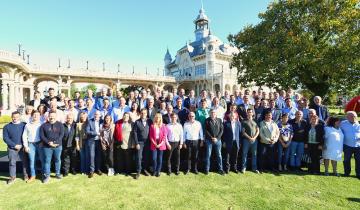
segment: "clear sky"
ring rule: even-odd
[[[193,21],[196,17],[201,7],[201,0],[183,0],[179,1],[167,0],[16,0],[1,0],[0,23],[0,49],[17,52],[17,45],[21,43],[26,54],[30,54],[30,61],[44,68],[56,68],[59,57],[63,66],[66,66],[69,58],[74,68],[85,68],[88,59],[90,68],[102,69],[102,62],[106,63],[106,69],[116,71],[117,64],[121,64],[121,71],[131,72],[131,67],[135,65],[135,71],[144,71],[147,66],[149,72],[156,73],[157,68],[163,69],[163,60],[167,46],[174,57],[178,49],[184,45],[186,41],[195,39]],[[204,9],[211,21],[210,25],[212,33],[227,42],[226,37],[231,33],[236,33],[248,24],[255,24],[259,21],[258,13],[266,10],[269,0],[204,0]]]

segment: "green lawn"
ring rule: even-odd
[[[231,174],[224,177],[211,173],[207,176],[203,175],[184,175],[167,177],[164,173],[160,178],[142,176],[138,181],[126,176],[104,177],[95,176],[92,180],[83,175],[69,176],[61,180],[52,179],[48,184],[42,184],[39,179],[33,183],[27,184],[19,178],[11,187],[4,184],[8,174],[0,174],[0,209],[118,209],[122,208],[129,209],[257,209],[360,209],[360,180],[352,177],[348,178],[341,177],[285,174],[265,174],[259,175],[249,172],[244,175]],[[342,173],[342,163],[339,167]]]

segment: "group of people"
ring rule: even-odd
[[[138,179],[141,174],[159,177],[163,170],[169,175],[174,174],[179,175],[181,168],[187,175],[190,171],[198,175],[200,169],[207,175],[210,170],[215,170],[223,176],[231,171],[245,173],[249,169],[256,173],[285,171],[290,170],[296,172],[302,171],[304,159],[309,173],[320,174],[320,163],[323,158],[325,169],[324,175],[329,176],[329,164],[331,163],[334,175],[339,176],[337,169],[337,161],[341,161],[344,152],[344,175],[349,176],[351,172],[351,160],[353,153],[355,158],[356,177],[360,179],[360,126],[355,112],[347,112],[345,120],[330,116],[319,95],[314,97],[311,107],[308,100],[292,90],[267,93],[261,89],[252,92],[237,90],[231,95],[227,90],[223,94],[219,91],[214,93],[203,90],[197,98],[193,89],[186,96],[183,88],[172,92],[156,90],[152,95],[151,90],[131,91],[126,98],[120,90],[113,95],[112,89],[103,89],[96,97],[90,88],[82,99],[80,92],[75,92],[75,98],[71,99],[62,94],[56,95],[54,89],[50,88],[46,97],[42,99],[40,92],[35,92],[33,100],[26,106],[24,115],[16,111],[12,113],[12,121],[3,128],[3,138],[8,147],[9,167],[10,177],[6,183],[12,184],[16,178],[16,163],[19,157],[22,162],[24,178],[28,183],[34,181],[37,174],[41,176],[43,183],[49,182],[52,165],[54,165],[56,179],[61,179],[69,174],[82,173],[93,179],[95,173],[101,175],[105,172],[110,176],[118,174],[128,175],[132,172],[136,172],[133,178]]]

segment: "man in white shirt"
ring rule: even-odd
[[[176,159],[175,172],[176,175],[179,175],[180,161],[180,149],[182,148],[184,135],[183,134],[183,129],[180,123],[178,123],[178,118],[177,114],[173,113],[170,114],[171,119],[171,123],[167,124],[168,131],[168,139],[170,146],[167,158],[167,163],[168,169],[167,174],[170,175],[172,170],[171,161],[173,154],[174,154]]]
[[[197,166],[198,160],[198,150],[199,152],[198,146],[202,147],[204,143],[203,130],[200,122],[195,120],[195,113],[190,111],[189,115],[189,119],[184,125],[184,134],[185,144],[183,145],[187,150],[187,169],[185,172],[186,175],[192,168],[191,166],[193,165],[193,173],[198,174]]]
[[[215,112],[217,117],[221,119],[222,123],[223,121],[226,110],[220,105],[220,101],[218,97],[214,97],[213,102],[213,106],[212,108]]]
[[[75,101],[71,99],[71,100],[68,101],[68,104],[69,108],[64,111],[64,116],[68,116],[66,115],[71,114],[73,115],[73,120],[75,123],[78,122],[78,118],[79,112],[75,107]]]

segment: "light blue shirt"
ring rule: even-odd
[[[124,107],[113,108],[111,114],[113,121],[113,122],[117,122],[119,120],[123,118],[124,113],[130,112],[130,108],[129,107],[125,105]]]
[[[297,112],[297,108],[293,107],[289,108],[290,107],[286,107],[282,109],[282,114],[286,113],[287,114],[288,114],[289,119],[294,119],[295,117],[295,113]]]
[[[353,123],[353,124],[348,121],[349,120],[345,120],[341,122],[340,127],[344,135],[344,144],[351,147],[360,147],[360,126],[359,122]]]

